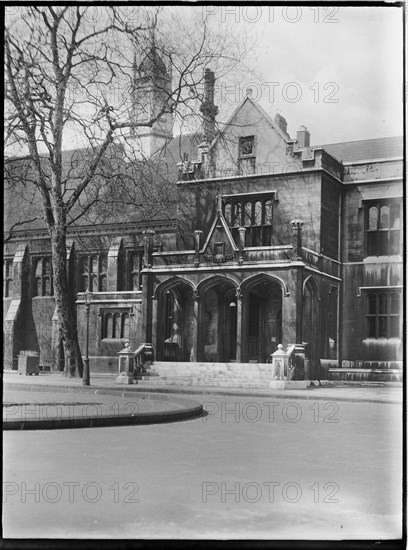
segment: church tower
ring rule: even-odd
[[[170,98],[172,89],[171,84],[171,70],[167,70],[166,66],[153,43],[151,48],[138,67],[134,64],[134,81],[132,118],[137,122],[146,122],[159,115]],[[149,158],[166,144],[173,136],[173,118],[168,108],[151,127],[135,127],[133,133],[133,142],[135,153],[145,158]]]

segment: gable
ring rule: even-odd
[[[287,152],[290,139],[285,134],[272,120],[264,110],[250,99],[246,98],[242,104],[238,107],[224,128],[220,136],[212,146],[213,162],[215,166],[216,176],[221,177],[259,173],[280,173],[295,170],[299,163]]]
[[[201,251],[211,261],[216,262],[221,262],[233,260],[238,249],[236,245],[226,222],[220,209],[218,209],[214,220],[205,242]]]

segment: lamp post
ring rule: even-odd
[[[84,368],[82,385],[86,386],[90,386],[90,381],[89,358],[89,318],[90,306],[92,301],[93,295],[88,289],[84,295],[85,304],[86,308],[86,346],[85,353]]]

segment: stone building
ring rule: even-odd
[[[396,137],[315,146],[305,125],[293,137],[288,136],[286,118],[277,114],[273,120],[251,96],[250,88],[221,132],[215,130],[217,108],[214,104],[214,73],[206,69],[202,133],[173,137],[169,117],[144,135],[140,146],[153,164],[164,166],[168,185],[178,208],[139,221],[124,213],[107,223],[82,223],[69,233],[69,272],[72,307],[76,308],[81,349],[84,349],[85,306],[83,293],[87,288],[94,294],[90,312],[90,362],[91,372],[117,372],[117,354],[126,340],[134,350],[141,343],[152,343],[158,374],[165,372],[168,381],[182,372],[187,384],[190,371],[197,379],[227,383],[227,376],[219,377],[220,365],[233,364],[237,385],[245,385],[245,377],[262,370],[279,345],[304,344],[308,361],[307,378],[399,380],[402,366],[403,209],[402,138]],[[39,350],[41,364],[45,369],[62,370],[63,366],[58,326],[54,310],[50,250],[46,230],[39,226],[16,232],[5,248],[4,262],[5,368],[16,368],[17,355],[22,348]],[[162,87],[170,82],[165,66],[155,58],[153,64],[146,62],[139,83],[144,90],[159,78]]]

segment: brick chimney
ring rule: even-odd
[[[297,144],[299,148],[303,148],[311,146],[310,145],[310,134],[306,127],[302,125],[297,132]]]
[[[200,110],[203,115],[203,127],[204,139],[211,142],[215,135],[215,118],[218,113],[218,107],[214,103],[214,91],[215,77],[214,72],[207,68],[206,67],[204,77],[204,98]]]
[[[285,118],[279,114],[277,113],[274,118],[274,120],[281,130],[288,136],[290,136],[289,135],[287,131],[287,122]]]

